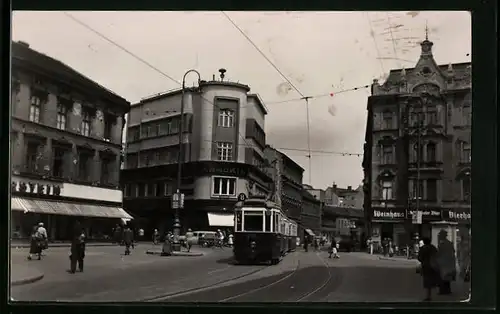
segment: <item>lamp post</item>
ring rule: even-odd
[[[201,80],[201,76],[199,72],[193,69],[191,69],[184,74],[182,82],[181,103],[180,116],[179,135],[178,140],[179,138],[178,168],[177,171],[177,186],[176,195],[174,195],[172,204],[175,209],[174,223],[173,228],[174,236],[173,251],[180,251],[180,244],[179,240],[181,224],[180,223],[180,215],[179,211],[183,206],[183,196],[180,191],[182,182],[182,174],[183,152],[184,154],[183,145],[184,117],[184,108],[185,86],[185,82],[187,75],[193,72],[197,74],[198,78],[198,85]]]

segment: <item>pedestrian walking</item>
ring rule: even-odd
[[[156,245],[158,244],[160,239],[160,235],[158,229],[154,229],[153,236],[153,244]]]
[[[186,241],[187,251],[190,252],[190,250],[194,241],[194,235],[191,229],[189,228],[186,233]]]
[[[86,237],[84,229],[78,221],[74,227],[73,234],[70,251],[70,273],[74,274],[76,271],[77,265],[80,272],[83,272],[84,266],[84,262],[86,246]]]
[[[125,255],[130,255],[131,251],[130,252],[130,247],[133,246],[134,236],[134,235],[131,229],[127,226],[124,231],[123,236],[123,240],[125,247]]]
[[[440,280],[439,275],[439,266],[437,262],[437,256],[438,252],[436,247],[431,244],[430,238],[424,238],[423,240],[424,244],[419,251],[418,258],[420,265],[418,269],[423,279],[423,286],[426,291],[426,296],[424,301],[430,301],[432,296],[432,289],[438,285]]]
[[[438,237],[439,244],[438,245],[438,256],[437,260],[439,265],[440,275],[441,279],[439,289],[439,294],[446,295],[451,294],[451,281],[456,281],[456,264],[455,251],[453,243],[447,239],[447,233],[444,229],[439,232]]]
[[[30,249],[29,254],[27,258],[28,260],[32,260],[34,254],[35,255],[39,258],[37,259],[41,261],[42,251],[45,246],[47,235],[45,228],[43,227],[43,223],[39,223],[38,225],[34,226],[32,232],[30,240]]]
[[[231,248],[232,247],[234,243],[233,241],[233,237],[234,237],[232,233],[229,233],[228,238],[228,244]]]
[[[138,234],[138,241],[142,241],[144,237],[144,229],[140,228],[139,227]]]

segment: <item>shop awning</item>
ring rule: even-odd
[[[120,207],[74,203],[23,198],[17,197],[11,197],[11,210],[21,210],[26,213],[28,212],[46,214],[90,217],[108,218],[115,218],[134,219]]]
[[[209,225],[213,227],[233,227],[234,225],[234,217],[232,214],[214,213],[208,213],[208,215]]]
[[[314,232],[310,229],[305,229],[306,233],[311,236],[315,236]]]

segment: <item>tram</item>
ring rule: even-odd
[[[234,214],[234,238],[233,251],[236,262],[243,264],[269,262],[273,265],[278,264],[283,256],[296,249],[296,239],[298,230],[296,222],[288,218],[277,204],[260,198],[251,198],[249,199],[241,200],[236,204]]]

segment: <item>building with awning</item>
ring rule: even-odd
[[[12,238],[28,238],[36,224],[43,222],[48,233],[49,240],[71,240],[73,225],[79,221],[86,230],[88,240],[111,237],[113,227],[124,219],[129,221],[133,218],[122,209],[123,194],[120,187],[119,177],[122,158],[122,137],[126,114],[130,109],[130,102],[93,81],[60,61],[34,50],[26,42],[12,42],[11,97],[12,108],[10,138],[11,159],[11,207],[10,218]]]
[[[234,225],[234,215],[230,213],[212,213],[208,212],[208,218],[210,227],[215,227],[232,228]]]

